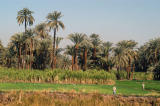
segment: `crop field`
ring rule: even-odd
[[[81,93],[93,93],[108,94],[112,94],[112,90],[113,86],[116,86],[117,90],[117,95],[129,95],[146,96],[160,96],[160,84],[159,86],[160,81],[144,81],[145,83],[145,90],[142,90],[142,81],[116,81],[116,84],[114,85],[107,85],[89,84],[55,84],[37,83],[0,83],[0,90],[3,91],[21,90],[26,91],[43,91],[58,92],[64,92]]]

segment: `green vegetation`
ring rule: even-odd
[[[111,80],[116,80],[116,77],[114,73],[104,72],[106,71],[100,70],[102,71],[91,70],[83,72],[84,71],[73,71],[57,69],[53,71],[51,70],[39,71],[41,70],[33,70],[31,71],[27,70],[23,70],[11,69],[4,68],[0,69],[0,81],[3,82],[36,82],[57,83],[77,83],[94,84],[112,84],[115,82]]]
[[[119,73],[115,70],[110,70],[110,72],[107,72],[103,70],[97,70],[77,71],[63,70],[59,69],[51,70],[21,70],[10,68],[11,69],[5,68],[0,68],[0,81],[3,82],[33,82],[40,83],[44,82],[49,83],[64,83],[79,84],[77,83],[86,84],[114,84],[114,80],[119,80],[117,79],[125,80],[127,79],[126,74],[127,76],[127,72],[123,71],[120,71]],[[153,80],[153,73],[137,72],[135,72],[133,76],[134,79],[139,80]]]
[[[74,92],[93,93],[108,94],[112,94],[112,90],[113,86],[116,86],[117,88],[117,94],[120,95],[133,95],[146,96],[150,95],[155,96],[160,96],[160,88],[159,81],[145,81],[145,89],[143,92],[142,87],[142,81],[116,81],[116,84],[114,85],[94,85],[96,84],[91,85],[81,84],[55,84],[37,83],[0,83],[0,90],[3,91],[17,90],[32,91],[41,91],[46,90],[56,92],[54,91],[63,92]]]
[[[77,33],[77,32],[69,34],[67,38],[72,42],[72,44],[63,46],[63,48],[59,47],[59,45],[63,39],[62,37],[58,37],[57,32],[61,30],[58,29],[64,29],[65,27],[64,23],[60,20],[63,18],[63,14],[61,12],[55,11],[48,14],[45,22],[40,23],[33,28],[30,29],[29,27],[32,26],[35,20],[33,16],[34,12],[26,8],[18,11],[17,18],[17,22],[19,25],[24,24],[25,28],[21,33],[16,33],[12,35],[8,45],[5,48],[0,40],[0,66],[3,67],[14,68],[22,70],[22,69],[35,70],[48,70],[53,69],[51,70],[57,69],[66,70],[83,70],[83,71],[90,70],[102,70],[110,72],[106,74],[110,74],[112,78],[109,78],[110,75],[107,75],[107,79],[119,79],[119,80],[126,79],[130,80],[137,79],[141,80],[143,79],[150,80],[154,79],[159,80],[160,78],[160,38],[156,38],[147,42],[143,46],[137,47],[138,43],[133,40],[124,40],[120,41],[113,46],[113,43],[108,41],[107,42],[103,41],[100,35],[92,32],[89,36],[84,33]],[[85,76],[87,75],[82,75],[82,71],[81,71],[80,71],[78,77],[75,78],[79,80],[82,78],[79,76]],[[105,79],[106,75],[98,75],[102,78],[93,78],[97,80],[100,79]],[[112,70],[115,70],[117,72],[113,72],[116,76],[116,78],[112,75]],[[44,76],[38,79],[44,80],[46,77]],[[63,75],[61,74],[60,78],[65,79]],[[147,72],[145,73],[136,73],[134,72]],[[36,71],[39,75],[42,72]],[[63,73],[66,75],[67,72]],[[27,77],[29,79],[33,79],[28,77]],[[33,77],[32,75],[29,77]],[[53,36],[50,35],[53,34]],[[42,76],[38,75],[36,76]]]

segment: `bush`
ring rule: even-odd
[[[139,80],[153,80],[154,78],[154,74],[151,72],[145,73],[147,72],[135,72],[134,75],[134,79]]]

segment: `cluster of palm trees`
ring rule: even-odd
[[[37,25],[35,29],[32,29],[28,30],[27,28],[28,24],[29,26],[33,25],[35,19],[34,18],[32,15],[33,12],[28,9],[29,8],[23,8],[25,9],[21,10],[18,12],[17,21],[19,24],[19,25],[24,23],[25,27],[25,31],[24,34],[20,35],[18,35],[22,37],[23,38],[19,39],[23,41],[20,43],[24,43],[25,47],[24,45],[25,51],[24,56],[27,56],[29,53],[29,63],[27,63],[26,59],[21,59],[21,50],[22,46],[17,47],[17,49],[19,52],[19,63],[18,61],[19,66],[17,67],[21,68],[21,63],[23,68],[26,66],[24,66],[25,64],[29,66],[27,67],[31,69],[32,67],[34,52],[33,48],[34,44],[33,45],[34,39],[34,34],[42,40],[38,43],[45,46],[43,47],[46,49],[45,45],[50,42],[48,42],[42,41],[44,40],[48,39],[47,38],[51,40],[51,38],[49,38],[49,36],[48,32],[52,30],[53,30],[54,33],[53,38],[53,42],[52,49],[50,49],[51,55],[51,65],[52,69],[56,67],[56,50],[61,39],[62,38],[57,38],[56,40],[56,33],[59,29],[60,28],[64,29],[65,27],[62,21],[60,21],[60,19],[62,16],[61,12],[54,11],[53,13],[49,13],[46,18],[47,18],[47,23],[42,23],[38,25]],[[17,35],[12,36],[12,41],[13,41],[17,40],[15,39],[13,37],[17,37]],[[48,49],[49,47],[51,45],[48,45]],[[14,43],[11,45],[15,45]],[[27,44],[28,42],[28,46],[27,48]],[[29,48],[29,50],[26,49]],[[57,41],[57,46],[56,44]],[[45,57],[40,57],[43,58]],[[26,42],[23,42],[24,41]]]
[[[3,47],[2,43],[0,41],[0,60],[1,60],[0,64],[4,66],[11,67],[15,67],[21,69],[33,69],[60,68],[65,69],[76,70],[99,69],[103,69],[109,72],[111,69],[115,69],[119,72],[123,70],[127,71],[127,78],[129,79],[133,77],[134,70],[142,71],[146,71],[150,70],[151,71],[155,70],[158,65],[159,67],[160,53],[160,38],[155,39],[148,42],[144,45],[139,48],[137,47],[137,43],[133,40],[124,40],[119,42],[115,45],[110,42],[103,42],[100,37],[100,35],[94,33],[89,36],[83,33],[72,33],[68,35],[68,39],[73,43],[70,45],[68,45],[64,48],[60,48],[59,45],[63,38],[55,36],[57,32],[60,28],[64,29],[65,27],[62,21],[60,20],[62,16],[61,12],[54,11],[54,12],[48,14],[46,18],[46,22],[41,23],[35,26],[35,28],[30,29],[27,27],[33,25],[35,20],[33,16],[32,17],[33,12],[26,8],[18,12],[17,21],[19,25],[24,24],[25,28],[25,31],[21,33],[17,33],[12,36],[9,43],[7,47]],[[53,33],[53,36],[49,35]]]

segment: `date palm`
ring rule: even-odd
[[[82,39],[84,39],[80,44],[80,46],[83,50],[83,63],[82,61],[83,67],[82,66],[84,72],[85,70],[86,72],[87,66],[87,57],[88,53],[87,55],[89,49],[94,46],[92,44],[91,42],[87,36],[87,35],[84,34],[84,38]]]
[[[122,69],[126,69],[127,73],[127,78],[130,79],[130,76],[131,68],[136,58],[137,52],[136,54],[135,48],[137,44],[137,42],[130,40],[124,40],[119,42],[118,42],[116,46],[117,46],[114,50],[114,54],[115,56],[114,61],[115,59],[115,64],[117,67],[118,71],[120,71]]]
[[[103,56],[102,60],[103,58],[107,67],[107,70],[110,71],[110,69],[112,66],[112,60],[110,57],[109,59],[112,49],[113,51],[112,44],[111,42],[106,42],[102,43],[101,51],[102,53],[102,58]]]
[[[32,15],[33,12],[31,11],[27,8],[23,8],[22,10],[18,11],[17,20],[18,24],[20,25],[24,23],[25,27],[25,31],[26,33],[27,29],[28,24],[29,26],[33,25],[34,20],[35,21],[33,16]]]
[[[62,21],[60,21],[60,19],[62,16],[61,12],[54,11],[53,13],[49,13],[47,17],[46,16],[47,20],[47,25],[49,28],[51,32],[52,29],[54,33],[53,38],[53,46],[52,61],[52,70],[55,66],[55,61],[54,63],[55,53],[56,39],[56,34],[59,29],[60,28],[64,29],[65,27]]]
[[[101,42],[100,38],[98,34],[92,34],[90,37],[93,47],[93,58],[96,58],[96,54],[97,50],[101,43]]]
[[[84,39],[84,37],[85,35],[81,33],[73,33],[69,35],[69,39],[74,43],[74,53],[75,51],[74,56],[74,69],[77,70],[78,68],[78,61],[77,54],[78,56],[78,51],[80,44]]]
[[[110,53],[112,50],[112,43],[110,42],[104,42],[102,45],[102,51],[106,59],[106,61],[108,61]]]
[[[10,47],[14,48],[14,49],[16,52],[18,59],[18,67],[20,70],[21,66],[24,66],[23,62],[22,64],[22,59],[23,61],[21,54],[22,56],[22,50],[24,43],[24,34],[22,33],[16,33],[18,34],[14,34],[11,38],[11,42],[10,45],[9,43]]]

